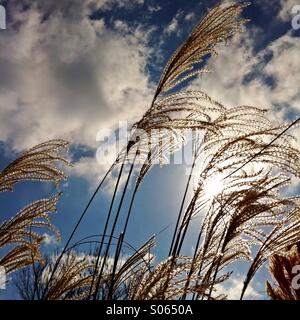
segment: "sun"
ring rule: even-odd
[[[223,176],[219,174],[213,177],[207,179],[204,183],[204,187],[205,197],[208,199],[212,199],[219,194],[224,190],[224,181]]]

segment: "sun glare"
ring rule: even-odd
[[[218,175],[214,177],[207,180],[204,185],[204,190],[206,198],[211,199],[213,198],[223,191],[224,187],[224,181],[222,176],[220,175]]]

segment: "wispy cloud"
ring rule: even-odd
[[[155,4],[151,5],[153,4],[148,4],[148,7],[147,7],[150,13],[154,13],[159,11],[163,8],[158,4]]]
[[[180,9],[175,16],[176,17],[173,17],[170,23],[165,27],[164,32],[168,36],[174,33],[174,34],[179,35],[180,30],[179,27],[179,22],[182,16],[182,12]]]
[[[167,26],[164,31],[165,33],[169,34],[173,33],[176,33],[178,30],[179,25],[178,20],[175,16],[172,20]]]
[[[125,21],[119,20],[115,20],[114,23],[114,28],[118,31],[127,33],[130,32],[130,29],[128,25]]]
[[[186,14],[184,18],[186,21],[193,21],[195,18],[195,13],[193,12]]]

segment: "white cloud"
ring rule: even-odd
[[[272,54],[273,56],[270,62],[265,66],[264,71],[267,75],[273,76],[277,82],[277,86],[272,92],[272,98],[274,103],[283,104],[288,104],[291,106],[300,110],[300,94],[299,90],[300,76],[299,54],[300,46],[299,38],[292,37],[290,34],[286,34],[272,43],[268,49]]]
[[[9,2],[12,22],[7,31],[0,37],[0,67],[1,71],[0,86],[0,141],[4,141],[13,149],[20,150],[53,138],[63,138],[73,143],[95,148],[100,146],[95,137],[100,129],[116,129],[119,121],[127,120],[129,124],[138,120],[149,106],[153,95],[153,88],[145,69],[152,49],[147,45],[152,28],[144,29],[140,24],[130,28],[124,21],[116,20],[113,29],[108,28],[104,20],[90,20],[89,15],[96,9],[108,10],[114,6],[125,8],[143,4],[143,0],[103,0],[73,1],[71,6],[65,1],[24,1],[23,5],[28,4],[30,10],[24,10],[22,5],[15,1]],[[95,157],[79,159],[70,172],[71,176],[81,177],[89,181],[92,188],[103,177],[109,165],[99,165]],[[114,178],[110,178],[106,191],[111,192]]]
[[[179,21],[182,16],[182,12],[180,9],[175,16],[176,17],[173,17],[170,23],[165,27],[164,32],[168,36],[174,33],[178,36],[180,31],[179,26]]]
[[[295,0],[260,0],[254,5],[257,5],[263,10],[267,13],[271,15],[274,15],[275,18],[278,18],[283,21],[292,21],[293,15],[293,14],[292,10],[294,6],[299,5],[299,1]]]
[[[214,98],[220,101],[227,106],[248,105],[268,106],[269,100],[265,94],[265,90],[262,90],[263,86],[259,78],[249,84],[245,85],[243,83],[244,76],[250,72],[257,63],[258,58],[252,54],[252,47],[251,38],[246,38],[248,42],[244,42],[242,38],[237,36],[230,44],[230,46],[219,46],[219,53],[218,57],[213,57],[209,60],[207,68],[212,72],[200,78],[196,79],[192,85],[194,89],[202,90],[206,92]]]
[[[299,2],[296,0],[280,0],[281,9],[280,10],[278,15],[280,19],[284,20],[282,21],[287,21],[292,19],[292,9],[295,5],[299,5]]]
[[[82,178],[89,182],[91,192],[94,191],[109,169],[114,160],[112,160],[110,164],[99,164],[94,157],[84,157],[77,161],[71,169],[70,175],[77,177]],[[109,175],[102,189],[101,190],[107,195],[112,195],[114,191],[120,168],[119,164]],[[123,170],[123,173],[118,184],[121,191],[126,182],[130,167],[130,164],[126,164]],[[138,172],[139,168],[136,164],[131,175],[135,176]],[[131,179],[129,183],[129,188],[134,180],[135,179]]]
[[[110,165],[109,164],[105,165],[101,165],[97,162],[95,157],[82,157],[79,161],[74,164],[73,168],[71,168],[70,175],[84,179],[90,183],[91,190],[97,186],[97,185],[101,180],[104,176],[107,171],[110,167]],[[113,181],[109,180],[110,181],[109,185],[113,185]]]
[[[137,5],[141,5],[144,4],[144,0],[88,0],[85,2],[88,2],[91,8],[95,9],[96,8],[100,8],[103,10],[110,10],[116,7],[123,8],[131,8]]]
[[[192,12],[188,14],[187,14],[184,19],[187,21],[193,21],[195,18],[195,14],[196,13]]]
[[[233,274],[229,279],[222,284],[217,285],[217,294],[223,294],[227,295],[227,299],[230,300],[239,300],[242,292],[244,278],[240,275],[239,274],[235,276]],[[245,295],[243,299],[246,300],[259,300],[264,296],[260,293],[250,284],[247,289]]]
[[[178,29],[179,23],[178,25],[178,20],[175,16],[165,29],[164,32],[168,34],[168,35],[172,33],[176,33]]]
[[[114,28],[119,31],[122,32],[128,33],[130,30],[130,29],[128,25],[125,21],[119,20],[115,20],[114,23]]]
[[[149,4],[148,7],[148,9],[150,13],[154,13],[159,11],[163,8],[157,4],[152,4],[154,5]]]
[[[219,56],[211,58],[208,63],[208,67],[212,72],[194,81],[191,87],[205,91],[214,98],[221,101],[227,106],[246,105],[253,105],[261,107],[269,107],[275,120],[282,121],[287,111],[292,110],[288,107],[300,108],[300,97],[298,87],[300,80],[300,66],[298,58],[298,54],[300,47],[299,39],[292,37],[289,33],[277,39],[266,48],[258,53],[254,52],[254,44],[255,38],[259,36],[259,30],[251,30],[235,37],[229,46],[219,45]]]
[[[42,141],[56,137],[68,139],[73,143],[81,143],[92,147],[96,146],[96,132],[102,128],[114,128],[120,120],[135,121],[141,116],[151,101],[153,91],[145,68],[151,51],[147,44],[151,30],[145,30],[140,26],[122,33],[117,30],[108,29],[103,20],[91,21],[88,16],[93,8],[105,7],[114,2],[119,6],[132,5],[129,1],[113,0],[90,1],[74,1],[71,7],[64,1],[48,1],[32,2],[29,10],[23,11],[16,1],[11,17],[14,22],[0,40],[0,66],[2,75],[0,81],[0,116],[1,122],[0,139],[10,144],[13,148],[22,149]],[[140,0],[136,0],[137,5],[144,2]]]

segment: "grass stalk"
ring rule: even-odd
[[[48,281],[45,287],[44,293],[42,295],[42,300],[43,300],[53,279],[55,273],[58,267],[60,262],[66,251],[71,241],[87,212],[94,199],[101,188],[103,184],[114,167],[116,163],[114,162],[98,185],[93,194],[89,200],[85,208],[79,218],[68,239],[64,247],[55,264],[52,271]]]
[[[97,296],[97,292],[99,288],[101,279],[104,269],[106,261],[107,260],[110,247],[112,239],[114,235],[114,233],[119,217],[123,203],[125,196],[129,183],[133,170],[135,161],[138,154],[138,150],[137,150],[134,158],[131,165],[127,178],[122,194],[117,211],[113,224],[111,232],[109,236],[108,245],[107,243],[106,249],[103,260],[101,264],[100,274],[99,274],[93,299],[96,300]],[[119,183],[120,179],[118,179],[117,184],[115,191],[117,190]],[[112,205],[114,201],[114,196],[113,198]],[[101,253],[99,250],[99,257]],[[95,270],[96,272],[99,270]],[[122,167],[124,164],[123,162]]]

